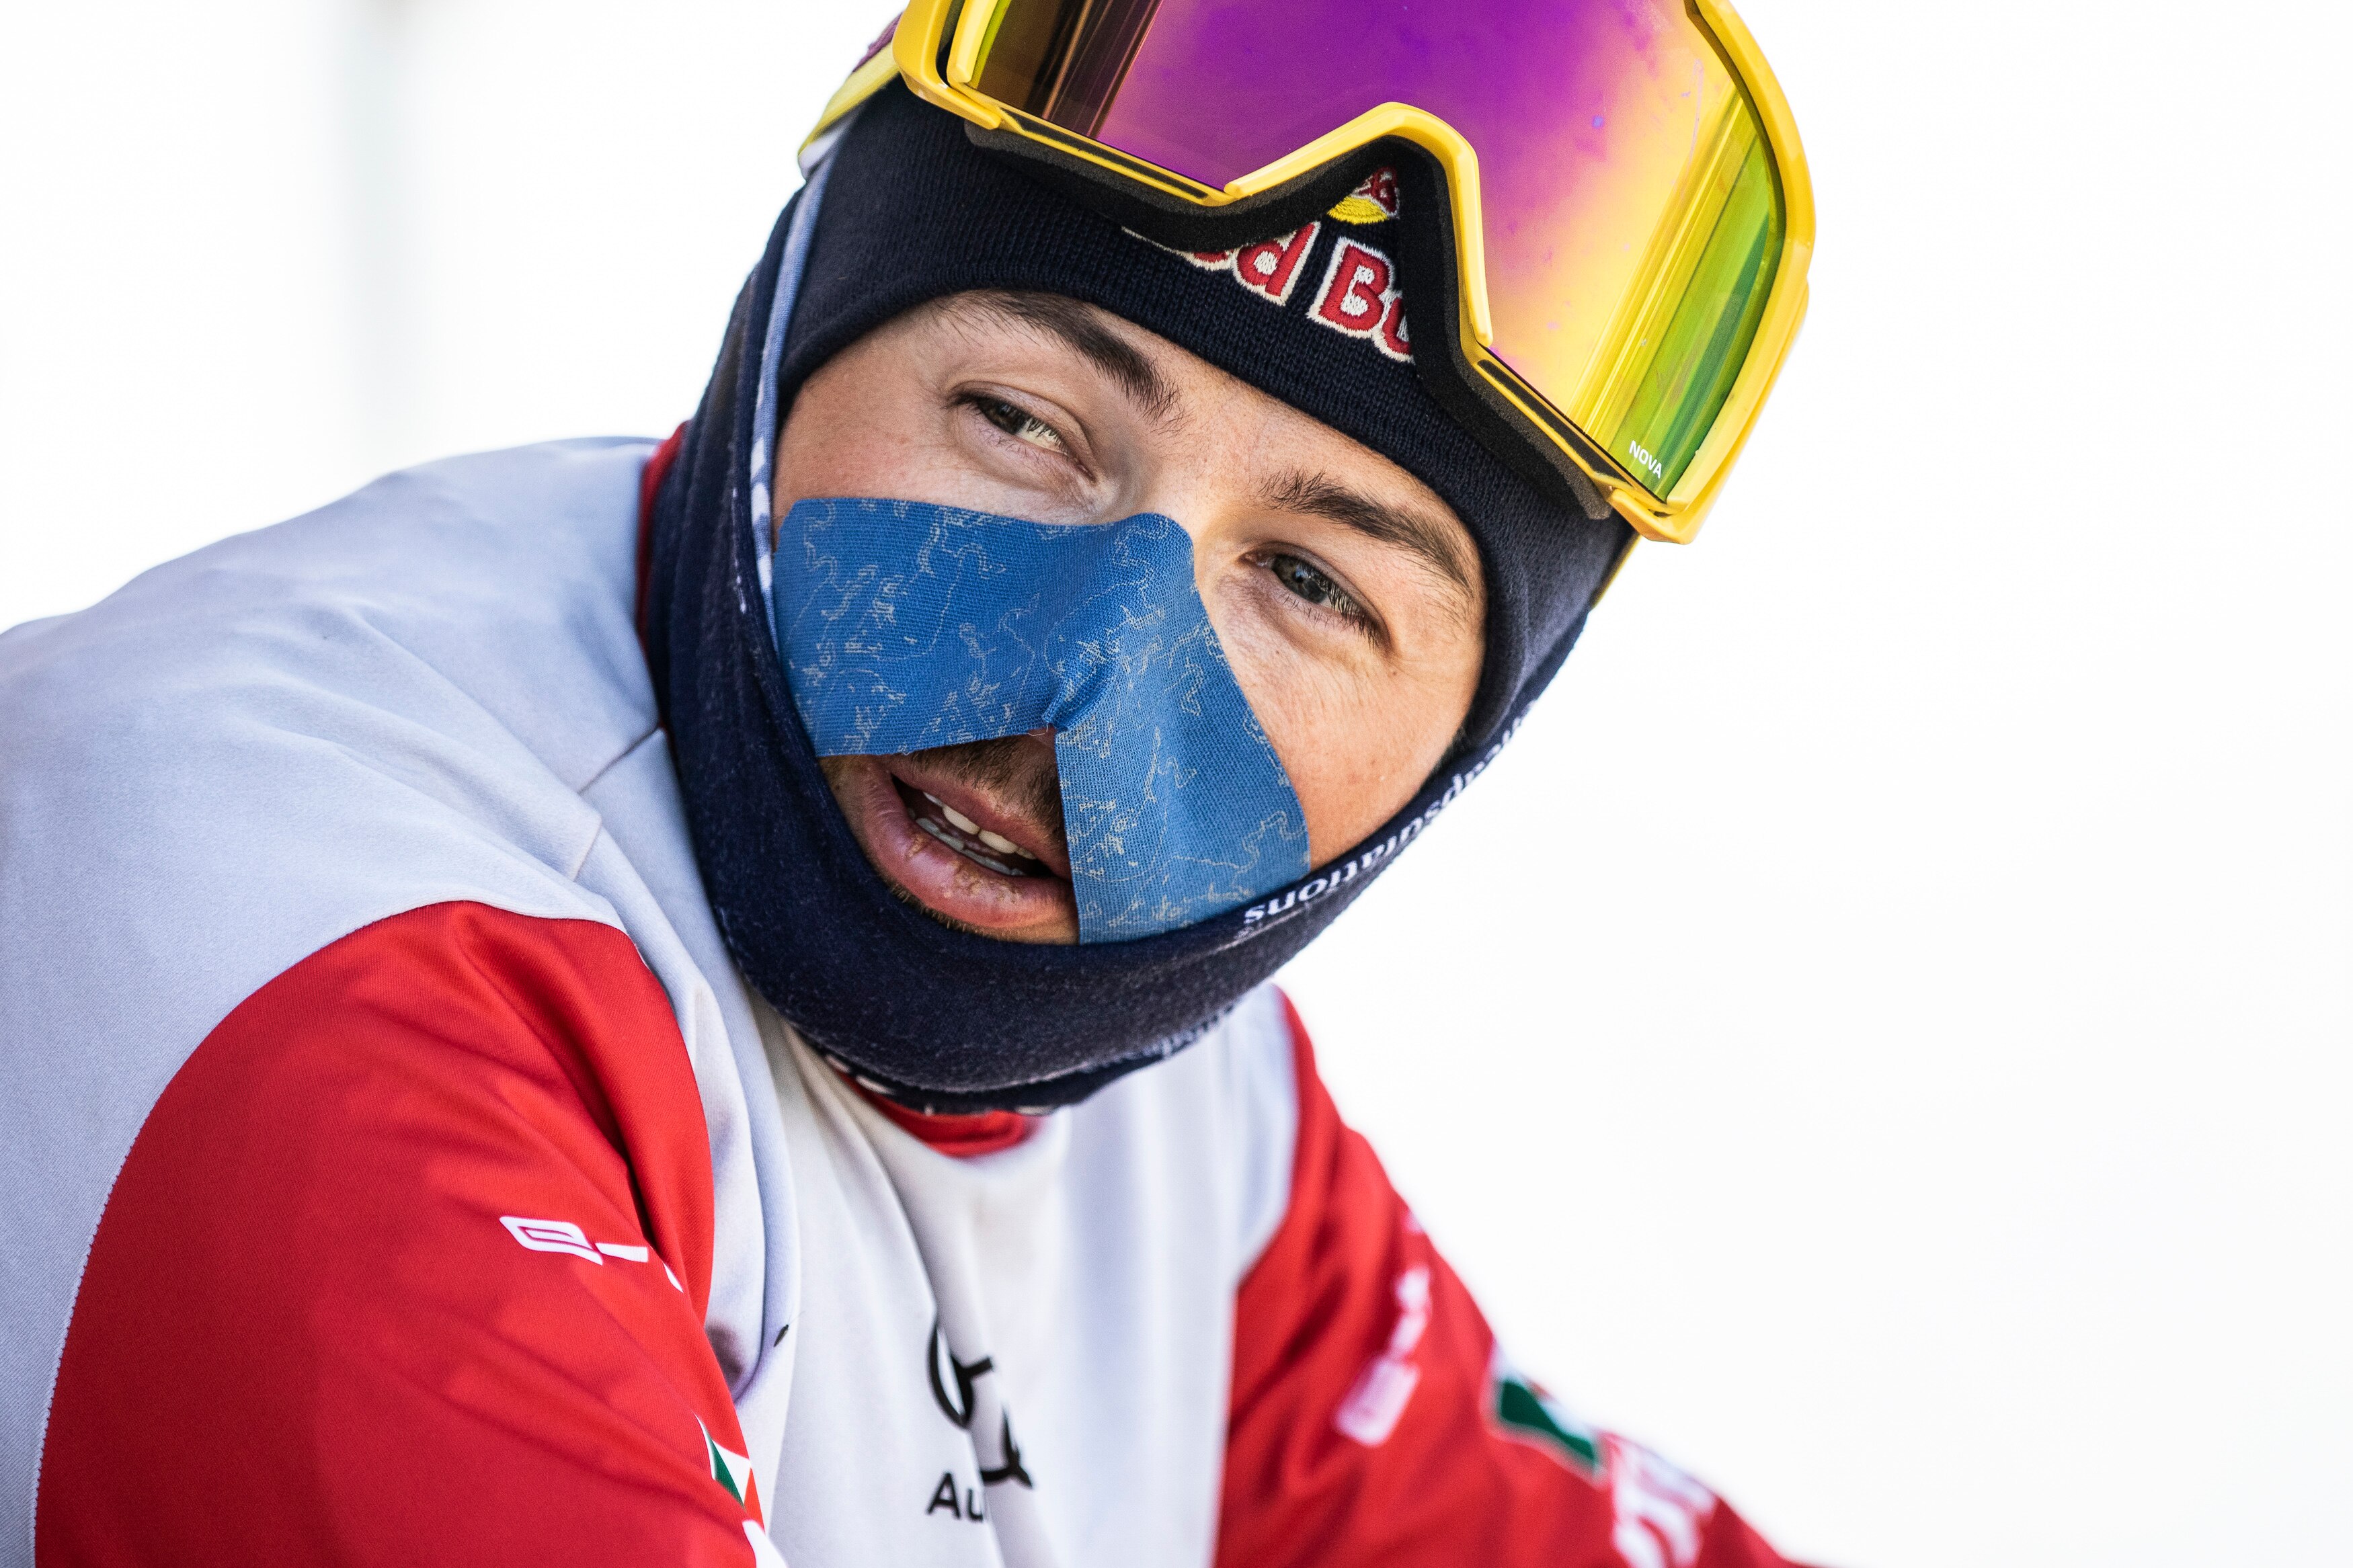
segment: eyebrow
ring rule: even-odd
[[[1352,490],[1324,475],[1294,471],[1266,489],[1261,497],[1265,504],[1276,510],[1314,516],[1337,522],[1376,542],[1409,551],[1454,589],[1466,616],[1481,596],[1461,539],[1434,520],[1416,510],[1387,505]]]
[[[1092,307],[1063,296],[1023,291],[987,290],[958,297],[952,308],[995,319],[1008,325],[1044,333],[1095,366],[1156,422],[1170,422],[1179,406],[1176,392],[1147,356],[1104,326]]]

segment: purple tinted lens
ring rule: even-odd
[[[1657,494],[1666,495],[1697,450],[1746,357],[1779,255],[1782,223],[1778,185],[1753,113],[1713,44],[1676,0],[1001,0],[987,32],[976,85],[996,99],[1213,187],[1224,187],[1385,102],[1401,102],[1439,116],[1466,138],[1478,154],[1494,353]]]

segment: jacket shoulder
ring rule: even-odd
[[[223,542],[147,573],[95,606],[0,636],[0,1186],[8,1190],[17,1266],[0,1276],[0,1319],[23,1327],[24,1354],[0,1366],[0,1479],[30,1477],[43,1398],[79,1268],[111,1181],[151,1108],[197,1045],[241,1003],[305,958],[353,932],[406,911],[463,901],[522,917],[618,924],[613,907],[576,881],[603,828],[580,790],[655,727],[653,701],[631,623],[637,478],[651,443],[571,443],[452,460],[391,476],[304,518]]]

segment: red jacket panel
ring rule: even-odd
[[[1389,1184],[1368,1142],[1344,1125],[1315,1070],[1311,1044],[1293,1012],[1299,1116],[1292,1201],[1282,1226],[1239,1290],[1230,1421],[1218,1550],[1219,1568],[1332,1568],[1476,1563],[1488,1568],[1780,1568],[1784,1561],[1704,1488],[1638,1446],[1583,1426],[1502,1360],[1484,1318]]]
[[[758,1518],[727,1387],[702,1334],[713,1199],[703,1117],[670,1002],[621,931],[586,921],[535,920],[462,902],[427,907],[374,924],[324,948],[255,994],[217,1026],[164,1091],[113,1187],[82,1280],[58,1377],[40,1473],[37,1550],[41,1563],[499,1563],[535,1561],[749,1564],[745,1520]]]

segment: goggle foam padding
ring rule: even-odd
[[[1180,524],[1152,513],[1105,525],[1056,526],[902,500],[802,500],[786,511],[776,538],[772,597],[775,636],[797,711],[819,756],[895,754],[1052,729],[1082,942],[1118,942],[1176,929],[1240,906],[1303,878],[1311,870],[1303,814],[1285,771],[1234,677],[1196,587],[1191,542]]]

